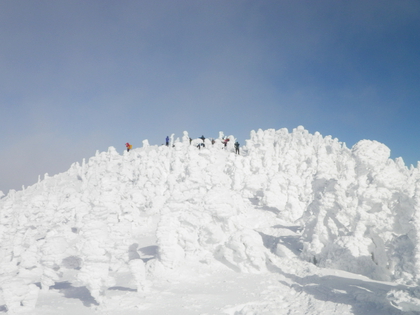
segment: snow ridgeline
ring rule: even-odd
[[[401,159],[389,160],[390,150],[384,145],[375,141],[362,140],[351,149],[329,136],[323,137],[318,133],[312,135],[301,126],[289,133],[286,129],[253,132],[238,156],[233,153],[233,136],[226,151],[218,140],[214,146],[206,140],[206,148],[198,149],[185,132],[181,140],[172,141],[174,146],[149,146],[145,139],[143,147],[121,155],[111,146],[107,152],[98,153],[86,163],[72,165],[67,172],[49,177],[22,191],[12,191],[0,201],[0,282],[3,303],[12,312],[31,309],[35,306],[40,289],[47,290],[58,281],[68,281],[75,285],[86,286],[97,302],[102,303],[104,289],[114,286],[117,273],[130,272],[139,292],[146,291],[151,285],[149,275],[164,277],[165,271],[176,269],[179,265],[191,262],[207,264],[222,263],[239,272],[256,273],[268,272],[266,265],[271,250],[264,246],[262,235],[255,230],[249,213],[257,207],[266,207],[288,222],[298,222],[302,228],[302,258],[319,266],[346,270],[380,280],[392,280],[408,284],[417,283],[420,266],[419,231],[420,174],[417,168],[407,169]],[[157,256],[145,259],[141,254],[141,246],[157,244]],[[139,244],[151,233],[155,237],[147,244]],[[275,254],[282,255],[282,245],[278,244]]]

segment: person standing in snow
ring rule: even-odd
[[[202,140],[204,144],[205,138],[205,137],[203,135],[199,138],[202,139]]]
[[[127,142],[126,144],[127,152],[131,151],[129,150],[132,149],[132,145]]]
[[[167,136],[166,139],[166,146],[169,146],[169,136]]]
[[[227,144],[230,139],[226,137],[223,141],[224,145],[225,150],[227,146]]]
[[[237,140],[234,145],[235,149],[235,153],[239,155],[239,145],[240,145]]]

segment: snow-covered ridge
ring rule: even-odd
[[[82,163],[74,163],[67,172],[50,177],[46,175],[42,181],[21,191],[12,191],[0,200],[0,282],[4,303],[10,311],[34,308],[40,289],[47,290],[59,281],[68,281],[75,285],[86,286],[98,304],[103,303],[105,289],[114,286],[119,274],[131,273],[137,291],[146,291],[151,285],[149,275],[160,276],[187,263],[222,264],[242,273],[267,273],[273,255],[288,258],[288,249],[281,244],[267,246],[262,229],[269,226],[273,216],[301,225],[301,258],[322,267],[334,268],[361,274],[379,280],[392,280],[407,284],[417,283],[420,265],[418,234],[420,230],[419,202],[420,188],[418,167],[408,169],[401,159],[391,160],[389,148],[375,141],[362,140],[350,149],[331,136],[323,137],[318,133],[311,134],[301,126],[289,133],[287,129],[253,131],[238,156],[233,151],[233,135],[226,149],[221,143],[222,133],[214,145],[206,139],[206,148],[197,149],[198,139],[191,144],[187,133],[179,140],[172,141],[173,146],[150,146],[145,140],[143,147],[120,154],[112,147]]]

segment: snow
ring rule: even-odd
[[[201,139],[190,140],[186,131],[180,139],[171,134],[169,146],[154,146],[144,139],[142,147],[119,153],[112,147],[81,163],[74,163],[67,172],[51,176],[47,174],[35,184],[20,191],[0,192],[0,314],[157,314],[220,314],[237,315],[262,314],[420,314],[420,292],[418,288],[420,263],[419,230],[420,176],[418,167],[407,168],[402,159],[390,160],[390,149],[376,141],[362,140],[351,148],[331,137],[312,134],[300,126],[290,132],[286,129],[253,131],[238,155],[234,153],[235,136],[230,135],[226,149],[221,141],[225,135],[221,131],[213,146],[208,138],[200,149]]]

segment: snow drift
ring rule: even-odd
[[[289,133],[287,129],[252,131],[239,156],[233,153],[234,136],[225,149],[222,143],[222,132],[214,145],[206,139],[204,148],[196,148],[202,140],[190,142],[187,131],[180,140],[172,137],[171,146],[150,146],[145,139],[142,147],[120,154],[112,147],[85,162],[73,164],[67,172],[51,177],[47,175],[36,184],[20,191],[11,191],[0,200],[0,283],[3,303],[10,312],[34,309],[40,290],[47,290],[59,281],[69,281],[75,285],[86,286],[97,303],[103,303],[105,289],[115,285],[118,274],[129,271],[138,292],[145,292],[151,287],[150,276],[164,276],[165,272],[186,264],[223,264],[236,271],[244,273],[267,273],[271,255],[288,256],[281,244],[267,245],[263,234],[255,228],[258,221],[270,220],[261,213],[256,215],[255,208],[264,208],[286,221],[301,225],[301,259],[322,267],[334,268],[364,275],[377,280],[390,280],[406,284],[417,284],[420,271],[420,251],[419,247],[420,215],[418,210],[420,199],[419,167],[407,169],[402,159],[391,160],[389,147],[375,141],[362,140],[350,149],[336,139],[310,133],[300,126]]]

